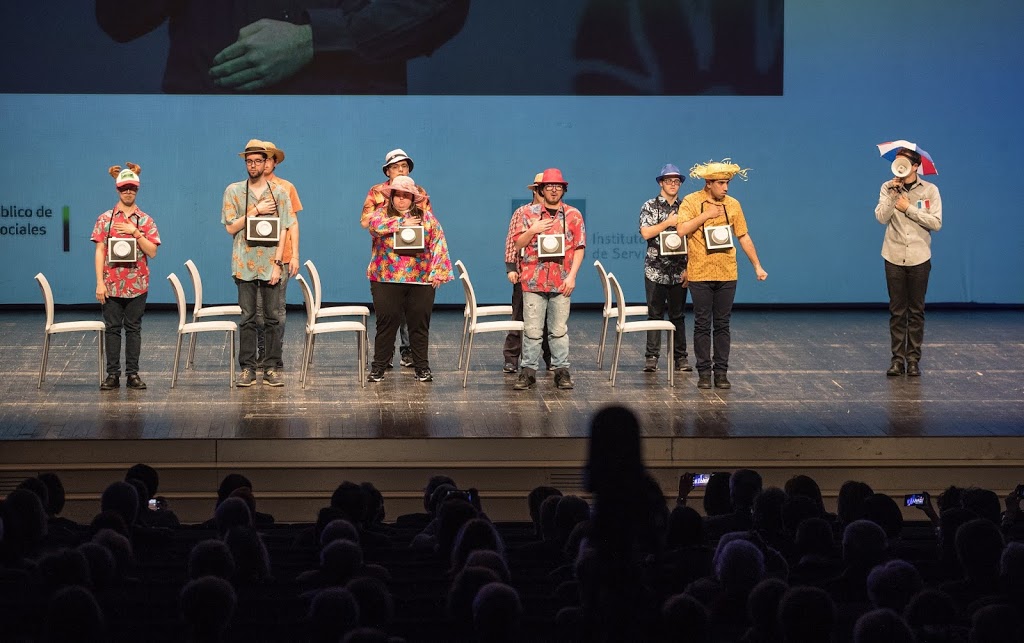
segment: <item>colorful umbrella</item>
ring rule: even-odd
[[[896,158],[898,151],[902,148],[914,151],[921,155],[922,159],[919,171],[921,175],[937,175],[937,170],[931,156],[923,149],[914,143],[904,140],[898,140],[882,143],[877,145],[880,155],[887,160],[892,161]]]

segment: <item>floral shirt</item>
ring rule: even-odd
[[[235,234],[232,249],[231,272],[232,276],[243,281],[270,280],[277,245],[249,245],[246,239],[245,226]],[[255,205],[265,191],[259,195],[253,194],[248,188],[248,180],[229,184],[223,195],[221,224],[226,226],[245,215],[247,200],[250,207]],[[280,228],[285,230],[293,225],[295,221],[292,211],[292,204],[287,192],[268,183],[266,190],[270,191],[277,204],[277,213],[280,218]]]
[[[687,267],[687,255],[679,255],[661,256],[660,251],[659,240],[656,236],[647,240],[647,250],[644,267],[645,278],[654,283],[664,285],[674,285],[682,283],[682,273]],[[671,216],[677,216],[679,201],[672,205],[660,195],[645,202],[640,211],[639,228],[651,227],[662,223]]]
[[[277,187],[283,189],[288,193],[293,209],[292,213],[297,219],[297,215],[303,208],[296,189],[290,181],[276,177],[272,180],[276,191]],[[292,256],[292,245],[290,239],[293,232],[293,228],[287,228],[284,232],[284,250],[282,260],[284,263],[288,263]]]
[[[387,199],[382,190],[389,182],[390,180],[375,185],[370,188],[364,201],[361,217],[361,224],[367,222],[377,209],[386,205]],[[426,199],[420,206],[425,211],[432,209],[428,193],[421,185],[415,186]]]
[[[135,263],[104,263],[104,281],[107,286],[108,297],[133,298],[148,292],[150,273],[148,265],[148,257],[139,249]],[[159,246],[161,242],[156,224],[150,216],[139,210],[127,216],[120,210],[115,208],[100,214],[94,226],[91,236],[93,242],[106,244],[108,237],[117,238],[131,238],[132,235],[120,234],[113,227],[114,222],[129,222],[135,225],[146,239]]]
[[[520,281],[524,292],[557,292],[571,271],[575,250],[586,247],[586,236],[583,218],[579,210],[562,202],[559,206],[554,224],[547,234],[565,234],[564,256],[559,259],[540,259],[538,255],[538,245],[536,235],[524,248],[520,263]],[[552,217],[543,204],[534,204],[523,209],[514,237],[517,239],[539,220]]]
[[[371,259],[367,269],[367,278],[371,281],[423,284],[431,284],[436,278],[445,284],[453,279],[452,268],[445,237],[442,227],[430,210],[424,210],[421,222],[424,229],[424,240],[425,250],[415,254],[399,254],[394,251],[394,233],[401,228],[402,217],[388,216],[386,206],[377,209],[369,218],[369,228],[372,238]]]

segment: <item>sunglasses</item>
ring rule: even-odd
[[[127,185],[116,188],[120,192],[138,192],[138,186]]]

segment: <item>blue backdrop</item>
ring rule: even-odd
[[[229,273],[230,240],[219,222],[224,185],[245,177],[238,153],[250,137],[272,140],[288,153],[277,174],[297,184],[305,209],[301,215],[302,258],[316,260],[330,301],[369,301],[365,271],[370,243],[357,218],[366,189],[380,179],[384,152],[401,146],[417,161],[413,177],[428,189],[453,255],[468,264],[481,301],[494,303],[509,298],[501,256],[512,203],[528,196],[523,186],[545,167],[560,167],[570,184],[568,198],[585,200],[589,246],[574,302],[597,302],[602,296],[592,264],[595,256],[622,278],[629,299],[642,300],[642,242],[636,232],[640,204],[657,193],[655,174],[666,161],[688,169],[693,163],[726,157],[751,170],[749,182],[734,180],[730,193],[743,203],[751,233],[769,280],[759,284],[741,253],[738,303],[850,303],[887,301],[880,251],[883,229],[872,217],[880,183],[889,178],[888,162],[879,159],[874,144],[903,137],[921,144],[937,162],[945,225],[934,237],[929,302],[1024,303],[1024,224],[1014,192],[1024,129],[1019,123],[1024,53],[1024,3],[1008,0],[983,0],[969,4],[906,0],[897,8],[880,0],[791,2],[786,6],[784,96],[765,97],[703,96],[674,97],[490,96],[220,96],[3,94],[0,98],[0,228],[6,267],[0,274],[0,304],[38,303],[34,273],[47,273],[62,304],[93,301],[92,227],[97,215],[117,202],[107,166],[133,161],[143,166],[139,205],[156,218],[164,242],[154,262],[150,302],[173,301],[165,276],[192,258],[204,274],[207,302],[227,302],[236,299]],[[432,57],[410,63],[410,86],[449,56],[467,56],[462,33]],[[438,293],[438,303],[462,302],[461,288],[449,284]],[[68,209],[70,248],[64,252],[61,215]],[[31,208],[30,220],[6,215]],[[298,304],[301,292],[294,287],[288,300]],[[688,179],[683,192],[702,187]],[[486,68],[486,55],[469,62]]]

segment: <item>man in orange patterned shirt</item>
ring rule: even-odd
[[[725,389],[732,388],[727,376],[731,340],[730,319],[738,276],[734,238],[739,242],[753,267],[759,281],[767,280],[767,273],[760,264],[753,242],[748,233],[744,214],[739,201],[728,195],[729,183],[737,173],[745,180],[747,170],[726,160],[694,165],[690,171],[690,177],[706,181],[703,189],[687,195],[679,205],[677,231],[688,236],[688,278],[694,309],[693,348],[699,377],[697,387],[703,389],[712,389],[712,369],[714,374],[714,387]],[[714,326],[714,362],[711,357],[712,322]]]

